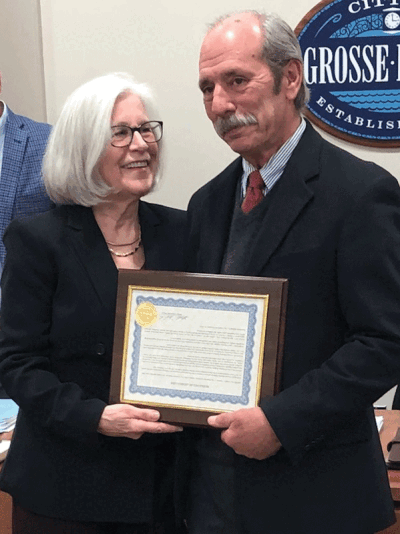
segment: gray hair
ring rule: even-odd
[[[227,14],[220,17],[208,27],[210,31],[230,17],[235,14],[247,13],[252,14],[259,20],[263,33],[264,38],[261,51],[261,57],[270,68],[274,77],[274,91],[277,95],[280,91],[284,67],[293,59],[300,61],[303,71],[303,59],[301,49],[297,38],[293,31],[287,23],[277,15],[272,13],[263,13],[253,10]],[[310,94],[303,75],[302,84],[294,101],[295,108],[300,112],[305,106],[309,99]]]
[[[150,120],[160,119],[155,109],[151,93],[147,85],[137,83],[131,75],[124,73],[112,73],[94,79],[81,86],[72,93],[65,102],[59,118],[51,133],[44,157],[42,169],[45,186],[49,197],[56,203],[79,204],[85,206],[93,206],[101,202],[114,189],[103,181],[98,171],[98,162],[111,136],[110,123],[114,106],[118,98],[126,94],[136,94],[143,103]],[[160,162],[155,182],[159,182]],[[161,141],[159,145],[161,156]]]

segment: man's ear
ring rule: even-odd
[[[282,80],[282,88],[284,88],[287,98],[294,101],[301,87],[303,79],[303,73],[302,64],[299,60],[295,59],[291,59],[288,63],[284,68]]]

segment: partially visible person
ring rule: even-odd
[[[41,175],[42,160],[51,127],[47,124],[34,121],[26,117],[14,114],[4,101],[0,101],[0,276],[5,258],[5,248],[2,239],[5,230],[12,219],[19,217],[26,217],[36,213],[47,211],[53,205],[46,193]],[[0,399],[7,396],[0,382]],[[0,76],[0,94],[2,85],[1,74]],[[0,287],[0,307],[1,305],[1,285]]]
[[[46,192],[41,175],[42,159],[51,129],[50,125],[34,121],[26,117],[14,114],[4,101],[0,101],[0,272],[4,263],[5,255],[5,248],[2,239],[5,230],[12,219],[23,217],[46,211],[53,206]],[[0,93],[1,91],[1,74],[0,76]]]
[[[400,189],[397,180],[381,167],[360,160],[323,139],[301,115],[307,97],[300,46],[291,28],[278,16],[248,12],[224,16],[213,25],[203,41],[200,56],[199,82],[206,112],[218,134],[239,157],[192,196],[189,206],[189,266],[194,272],[285,278],[289,279],[281,392],[270,398],[262,398],[258,407],[211,416],[192,454],[194,462],[188,517],[189,534],[373,534],[396,520],[372,404],[400,379]]]
[[[147,86],[136,83],[128,74],[110,74],[92,80],[75,91],[67,101],[50,137],[44,160],[43,173],[48,194],[59,207],[27,220],[11,222],[4,236],[7,253],[3,274],[3,306],[0,337],[0,378],[8,394],[18,403],[20,410],[13,440],[0,479],[0,488],[13,496],[13,534],[53,533],[176,534],[181,527],[175,523],[173,493],[176,432],[182,429],[158,421],[160,412],[122,404],[108,405],[118,269],[181,270],[183,265],[184,212],[140,200],[156,185],[160,166],[162,127]]]

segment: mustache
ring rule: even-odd
[[[248,113],[243,115],[232,115],[226,118],[219,117],[214,124],[214,127],[218,135],[221,137],[233,129],[239,127],[259,124],[256,118],[252,113]]]

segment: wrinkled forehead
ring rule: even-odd
[[[203,77],[208,77],[211,73],[215,73],[215,69],[233,70],[240,65],[242,66],[249,62],[251,63],[260,61],[263,41],[263,34],[258,20],[254,17],[244,20],[231,17],[219,24],[208,33],[204,40],[200,51],[199,66],[200,81]]]
[[[111,122],[117,122],[129,124],[135,119],[139,120],[147,120],[148,115],[144,104],[139,96],[131,92],[122,92],[117,98],[114,104],[111,116]]]

